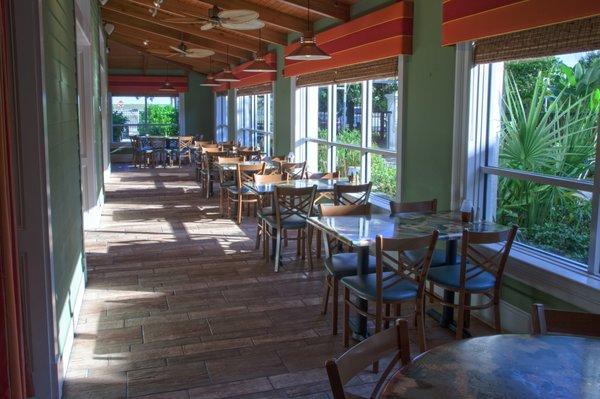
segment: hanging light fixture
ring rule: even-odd
[[[170,62],[166,61],[167,65],[167,74],[166,79],[162,86],[158,89],[158,91],[163,92],[167,92],[171,93],[176,92],[176,90],[169,80],[169,63]]]
[[[299,47],[287,56],[285,58],[289,60],[309,61],[316,60],[326,60],[331,58],[331,56],[319,47],[316,43],[316,37],[311,29],[310,18],[310,0],[307,0],[307,32],[301,36]]]
[[[228,55],[229,46],[227,46],[227,67],[220,73],[214,78],[214,81],[219,82],[238,82],[241,80],[238,78],[232,73],[229,62],[229,53]]]
[[[262,73],[266,72],[269,73],[273,72],[277,72],[277,69],[266,62],[264,56],[262,55],[261,42],[261,30],[259,30],[259,44],[255,59],[248,67],[244,69],[245,72],[258,73]]]
[[[212,74],[212,55],[209,59],[209,73],[203,83],[200,84],[200,86],[209,87],[216,87],[221,86],[221,83],[216,82]]]

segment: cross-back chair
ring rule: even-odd
[[[289,240],[297,240],[297,255],[301,255],[303,260],[306,258],[306,245],[307,229],[308,225],[307,218],[311,216],[317,185],[311,187],[301,188],[275,186],[273,198],[275,210],[275,215],[266,217],[265,220],[267,227],[266,231],[269,235],[275,234],[276,238],[275,244],[276,248],[274,269],[277,273],[280,264],[282,240],[284,232],[290,230],[296,230],[298,234],[295,238],[289,238]],[[312,269],[312,258],[309,251],[309,264]],[[274,229],[274,233],[268,231]]]
[[[140,136],[130,136],[131,143],[132,147],[132,159],[134,166],[138,166],[142,167],[145,162],[146,164],[146,150],[143,146]]]
[[[339,172],[335,171],[337,172],[315,172],[313,173],[307,172],[308,176],[308,179],[338,179],[339,177]]]
[[[177,155],[179,167],[181,167],[182,159],[186,158],[191,165],[192,159],[192,150],[194,138],[193,136],[180,136],[178,143],[178,150]]]
[[[199,172],[202,190],[204,190],[207,199],[209,198],[213,191],[213,181],[219,178],[218,171],[214,165],[218,162],[218,158],[227,156],[226,152],[219,151],[216,147],[215,149],[207,149],[202,158],[200,172]]]
[[[260,160],[261,156],[261,151],[259,150],[238,150],[238,154],[243,157],[248,161],[256,160]]]
[[[255,249],[259,250],[261,239],[263,244],[263,254],[265,259],[267,259],[269,255],[269,247],[266,230],[267,229],[266,222],[266,217],[275,215],[275,211],[272,202],[272,196],[270,195],[258,196],[258,208],[257,213],[258,219]],[[283,181],[283,174],[254,174],[254,180],[255,184],[275,184]]]
[[[149,147],[152,149],[150,157],[152,164],[155,168],[158,164],[162,164],[165,168],[167,165],[167,160],[168,154],[166,148],[166,138],[151,137],[149,140]]]
[[[250,205],[253,204],[256,206],[258,202],[258,198],[245,184],[245,183],[254,181],[254,175],[263,172],[265,167],[264,161],[256,164],[248,164],[244,165],[239,163],[237,164],[236,179],[236,185],[227,188],[228,196],[227,205],[228,203],[228,215],[231,216],[231,205],[235,203],[237,206],[237,213],[236,220],[237,224],[241,224],[244,204],[248,205],[248,212],[250,212]]]
[[[426,201],[402,202],[390,201],[390,215],[395,216],[407,213],[437,213],[437,199]]]
[[[532,306],[531,320],[532,318],[532,331],[534,335],[559,334],[563,334],[596,337],[600,337],[600,314],[596,314],[579,312],[550,309],[546,309],[543,304],[535,303]]]
[[[306,162],[300,162],[296,163],[290,162],[281,162],[279,168],[280,173],[285,175],[287,180],[299,180],[305,178],[306,166]]]
[[[370,396],[371,399],[378,398],[386,380],[390,373],[396,365],[407,366],[411,361],[408,322],[404,319],[398,319],[393,327],[367,338],[347,351],[338,358],[326,362],[326,368],[332,392],[334,399],[343,399],[350,398],[345,394],[344,385],[370,365],[393,353],[394,355],[374,387]]]
[[[218,168],[219,178],[219,207],[221,215],[225,215],[225,204],[227,197],[227,189],[232,186],[236,185],[236,170],[228,170],[224,168]],[[237,164],[244,161],[243,157],[238,157],[218,156],[217,163],[220,165],[228,165]]]
[[[419,237],[405,238],[385,238],[381,236],[376,236],[376,269],[375,273],[345,277],[340,280],[344,288],[344,344],[348,346],[350,337],[349,314],[351,308],[356,312],[364,316],[375,320],[375,333],[381,331],[384,321],[387,328],[389,321],[401,316],[401,304],[405,302],[415,302],[415,320],[417,327],[421,353],[426,350],[426,343],[424,321],[425,291],[425,284],[431,263],[432,255],[440,233],[436,229],[431,234]],[[361,298],[375,303],[375,313],[360,309],[350,300],[350,292]],[[406,255],[406,251],[419,251],[424,249],[422,257],[415,259]],[[394,304],[394,315],[391,315],[391,308]]]
[[[358,269],[358,257],[357,253],[347,252],[339,252],[341,248],[338,244],[337,238],[323,231],[322,234],[325,245],[325,256],[324,267],[326,272],[325,281],[325,290],[322,302],[322,315],[327,313],[330,292],[332,299],[332,335],[336,335],[338,330],[338,320],[339,282],[341,278],[348,276],[355,275]],[[354,205],[337,205],[339,206],[319,204],[319,212],[321,216],[368,216],[372,213],[370,204]],[[375,272],[376,264],[376,257],[369,255],[369,273]]]
[[[334,204],[339,205],[355,205],[368,203],[369,198],[372,186],[372,182],[356,185],[340,184],[335,184],[333,195]]]
[[[497,332],[501,334],[500,305],[500,292],[503,274],[505,267],[518,228],[515,224],[512,228],[501,231],[489,232],[472,232],[467,229],[463,230],[460,264],[439,266],[431,269],[428,278],[432,283],[446,290],[458,293],[459,298],[457,304],[445,300],[430,289],[428,295],[445,306],[450,306],[458,310],[456,333],[456,339],[462,339],[467,314],[472,310],[482,309],[492,307],[494,314],[494,326]],[[481,294],[488,301],[478,305],[472,305],[466,300],[470,294]],[[499,245],[499,249],[482,248],[491,244]]]

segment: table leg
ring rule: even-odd
[[[356,323],[351,323],[351,328],[353,331],[353,338],[360,341],[364,339],[368,336],[367,325],[367,318],[359,314],[356,319]],[[369,264],[369,247],[357,247],[358,264],[359,266],[357,272],[358,275],[365,275],[369,273],[368,262]],[[358,297],[356,304],[360,309],[364,311],[368,310],[368,301]]]
[[[457,240],[451,240],[446,242],[446,263],[451,265],[456,263],[457,259]],[[450,306],[443,306],[442,316],[440,322],[442,326],[446,327],[454,321],[453,318],[454,309]],[[454,292],[452,291],[444,290],[444,302],[454,303]]]

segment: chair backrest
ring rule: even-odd
[[[244,158],[242,157],[235,157],[219,156],[218,159],[218,163],[221,164],[236,164],[244,161]]]
[[[260,184],[268,184],[282,182],[283,180],[283,175],[281,174],[254,174],[254,179],[255,183]]]
[[[194,140],[194,144],[198,147],[207,146],[205,145],[213,144],[213,142],[208,140]]]
[[[246,160],[250,161],[251,160],[260,160],[261,156],[261,154],[260,150],[238,150],[238,155],[243,156]]]
[[[201,147],[203,153],[216,152],[220,152],[221,150],[218,146],[217,144],[206,144]]]
[[[150,145],[152,148],[153,149],[160,150],[165,148],[166,144],[166,138],[159,138],[153,137],[149,139]]]
[[[279,169],[280,173],[285,174],[289,177],[290,180],[299,180],[305,177],[306,166],[306,162],[293,163],[291,162],[281,162]]]
[[[189,149],[192,147],[194,138],[193,136],[180,136],[179,139],[179,150]]]
[[[256,164],[249,164],[245,165],[238,163],[237,166],[237,184],[238,188],[243,187],[244,183],[249,182],[254,182],[254,174],[260,173],[264,171],[265,166],[264,161]]]
[[[398,279],[394,279],[392,274],[386,278],[383,277],[384,267],[389,268],[394,270],[396,274],[404,279],[413,281],[418,287],[417,297],[423,298],[425,291],[425,283],[439,235],[438,231],[434,230],[431,234],[419,237],[398,239],[394,238],[383,238],[380,234],[376,238],[376,297],[379,304],[383,303],[383,292],[398,282]],[[415,254],[422,254],[422,256],[417,255],[415,260]]]
[[[495,276],[495,282],[496,288],[500,287],[502,275],[513,243],[519,226],[514,225],[509,229],[492,232],[472,232],[467,229],[463,230],[461,254],[460,287],[463,291],[467,281],[472,279],[478,276],[484,272],[488,272]],[[482,251],[481,244],[501,244],[500,249],[491,251],[491,254]]]
[[[368,204],[346,205],[318,204],[319,216],[367,216],[371,215],[371,204],[367,203]],[[339,246],[334,245],[338,240],[332,235],[324,233],[324,249],[326,258],[330,258],[336,248],[340,250]]]
[[[300,188],[276,186],[274,188],[274,199],[277,228],[281,228],[283,222],[290,218],[299,216],[300,217],[306,218],[310,217],[313,209],[314,200],[317,186],[315,184],[311,187]]]
[[[437,198],[429,201],[403,202],[390,201],[390,212],[392,216],[405,213],[437,213]]]
[[[534,335],[553,333],[558,334],[565,334],[583,336],[600,337],[600,314],[556,310],[552,309],[545,309],[543,304],[536,303],[532,305],[532,311],[531,315],[532,321],[532,331]]]
[[[346,399],[344,385],[351,379],[373,363],[383,358],[389,354],[395,352],[393,359],[383,372],[370,397],[376,398],[390,372],[399,362],[403,367],[411,363],[408,329],[408,322],[404,319],[399,319],[395,326],[373,335],[351,348],[338,358],[326,361],[326,368],[334,399]]]
[[[335,171],[337,172],[324,172],[308,173],[308,178],[311,179],[338,179],[339,177],[339,172]]]
[[[130,138],[133,150],[136,151],[142,150],[141,149],[141,140],[139,136],[135,135],[136,136],[130,136]]]
[[[368,203],[369,198],[372,186],[371,182],[363,184],[356,185],[336,184],[334,186],[334,203],[337,205],[355,205]]]
[[[206,170],[211,170],[216,162],[218,162],[219,157],[226,157],[227,153],[226,152],[218,151],[207,151],[202,158],[202,168]]]

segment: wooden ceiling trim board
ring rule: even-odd
[[[306,21],[304,18],[300,18],[283,13],[275,9],[253,3],[243,0],[199,0],[198,3],[202,3],[209,7],[215,5],[225,10],[232,9],[246,9],[255,11],[259,13],[260,17],[266,24],[280,28],[290,32],[296,32],[303,33],[306,29]]]
[[[103,10],[108,10],[126,15],[130,17],[140,19],[153,24],[162,26],[197,36],[202,37],[234,47],[248,51],[254,51],[256,47],[256,41],[232,33],[228,31],[220,30],[215,30],[203,31],[198,27],[194,27],[189,25],[168,23],[163,21],[159,18],[155,18],[150,15],[145,7],[122,0],[110,0],[103,8]]]
[[[241,60],[247,60],[252,58],[252,52],[233,47],[229,47],[225,44],[200,37],[181,32],[175,29],[165,27],[155,24],[151,21],[143,20],[110,10],[103,10],[103,19],[114,24],[139,31],[143,31],[149,35],[157,35],[177,41],[178,45],[182,38],[184,41],[200,47],[209,49],[222,54],[229,52],[231,58]]]
[[[167,17],[164,13],[168,13],[175,17],[180,16],[204,17],[208,18],[208,9],[204,7],[196,5],[191,5],[178,0],[168,0],[163,3],[160,9],[163,13],[159,13],[157,17],[163,18]],[[287,45],[287,35],[264,27],[262,30],[262,39],[267,42],[282,45]],[[236,31],[230,30],[228,31],[243,37],[247,37],[251,39],[258,40],[258,34],[256,30],[244,31]],[[130,0],[130,2],[147,7],[151,7],[153,3],[153,0]],[[191,26],[200,27],[200,24],[187,24],[187,26]]]
[[[345,21],[349,20],[350,16],[350,7],[344,3],[328,0],[310,0],[310,10],[318,15]],[[305,10],[307,9],[307,0],[280,0],[284,3]]]

